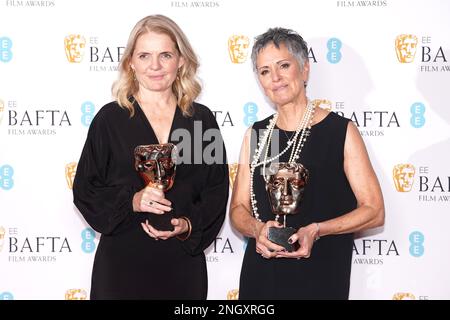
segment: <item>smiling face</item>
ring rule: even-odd
[[[291,164],[287,163],[280,163],[272,170],[276,173],[270,175],[266,184],[266,189],[268,193],[271,206],[274,214],[282,215],[287,214],[295,214],[299,212],[300,203],[303,199],[304,188],[308,179],[308,172],[301,164],[295,163]]]
[[[309,70],[309,64],[307,61],[302,69],[295,57],[288,51],[287,47],[282,43],[278,49],[272,42],[259,52],[256,61],[257,74],[261,85],[267,97],[278,107],[291,103],[295,103],[306,99],[306,94],[304,85],[308,78]]]
[[[176,78],[178,69],[183,65],[184,61],[176,48],[175,44],[168,35],[162,33],[148,32],[143,34],[137,39],[134,51],[131,59],[130,66],[134,70],[136,78],[139,84],[139,90],[143,91],[147,90],[151,91],[164,92],[171,89],[172,85]]]

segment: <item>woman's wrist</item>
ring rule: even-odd
[[[318,222],[314,222],[316,223],[312,223],[314,224],[316,229],[314,237],[314,241],[316,241],[320,239],[320,224]]]
[[[136,198],[138,198],[138,194],[137,192],[133,195],[132,202],[132,207],[134,212],[139,212],[139,203],[140,201]]]
[[[192,231],[192,226],[191,222],[187,217],[183,216],[178,219],[186,220],[185,221],[187,225],[187,230],[184,232],[177,235],[176,238],[182,241],[183,241],[187,240],[190,236]]]
[[[264,223],[261,222],[255,219],[255,223],[253,225],[252,236],[256,239],[257,239],[264,224]]]

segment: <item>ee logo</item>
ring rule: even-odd
[[[11,165],[4,165],[0,167],[0,187],[4,190],[9,190],[13,187],[14,183],[13,178],[14,171]]]
[[[94,241],[95,237],[95,232],[94,230],[90,228],[85,228],[81,233],[82,242],[81,247],[83,252],[87,253],[91,253],[94,251],[96,246]]]
[[[0,293],[0,300],[14,300],[14,298],[12,294],[13,293],[7,292],[4,292]]]
[[[335,38],[330,38],[327,43],[328,52],[327,55],[327,59],[330,63],[334,64],[339,63],[342,57],[342,55],[340,51],[342,47],[342,43],[339,39]]]
[[[8,62],[12,59],[12,50],[11,52],[12,43],[11,39],[7,37],[0,37],[0,61],[3,62],[7,63]]]
[[[423,127],[425,123],[425,119],[424,114],[426,109],[424,104],[419,102],[413,103],[410,109],[411,115],[410,121],[411,125],[415,128],[419,128]]]
[[[255,122],[258,120],[257,115],[258,110],[258,106],[253,102],[249,102],[244,105],[244,115],[245,113],[244,119],[244,123],[246,126],[250,126]]]
[[[415,231],[410,234],[409,238],[410,244],[409,250],[410,254],[414,257],[419,257],[423,255],[424,253],[424,245],[423,247],[424,240],[424,236],[421,232],[417,231]]]
[[[81,118],[81,122],[83,125],[88,127],[94,118],[95,106],[92,102],[88,101],[85,101],[81,106],[82,117]]]

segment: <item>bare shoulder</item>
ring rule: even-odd
[[[360,133],[358,128],[357,127],[353,122],[354,121],[349,121],[347,127],[347,140],[350,139],[361,141],[363,144],[363,141]]]
[[[244,141],[250,142],[250,140],[253,128],[251,127],[253,126],[251,126],[247,128],[244,135]]]
[[[351,121],[349,121],[347,127],[346,137],[345,142],[345,148],[344,148],[346,156],[355,155],[355,154],[359,154],[360,156],[367,157],[367,152],[365,144],[359,131],[356,125]]]

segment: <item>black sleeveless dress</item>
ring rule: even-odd
[[[249,239],[245,253],[240,278],[239,299],[348,299],[350,280],[353,239],[353,234],[325,236],[314,243],[310,257],[301,260],[284,258],[265,259],[255,252],[255,238]],[[309,170],[309,180],[304,192],[304,197],[299,214],[286,217],[287,225],[296,228],[315,222],[325,221],[342,215],[356,208],[357,203],[343,169],[344,147],[347,127],[349,120],[332,112],[320,122],[313,126],[298,160]],[[274,220],[265,188],[265,183],[259,166],[254,173],[254,189],[261,221]],[[294,133],[275,129],[271,139],[280,138],[280,151],[286,147],[288,139]],[[272,116],[252,125],[259,142],[259,134],[263,134]],[[289,149],[277,162],[287,162],[291,153]],[[252,134],[252,146],[256,145]]]

